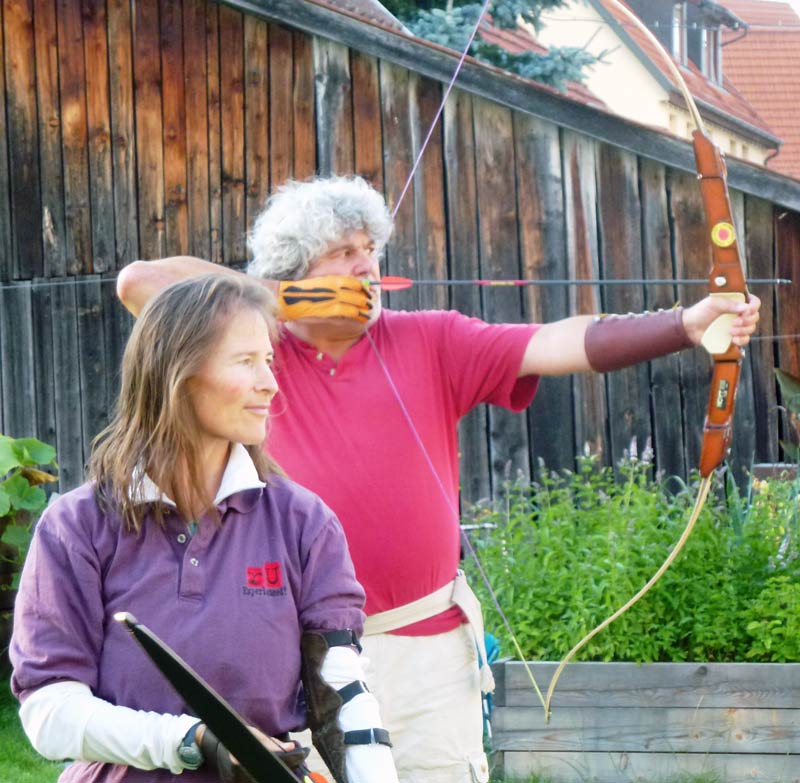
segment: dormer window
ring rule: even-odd
[[[672,53],[675,58],[681,65],[685,65],[687,61],[687,10],[685,1],[673,5],[672,26]]]
[[[708,80],[720,85],[722,81],[722,76],[721,59],[722,55],[721,48],[721,38],[719,28],[708,27],[703,29],[702,34],[702,55],[701,70]]]

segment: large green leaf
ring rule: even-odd
[[[12,508],[16,510],[22,510],[37,513],[41,511],[46,505],[46,495],[43,489],[37,486],[32,487],[21,475],[17,474],[2,482],[2,486],[10,499]]]
[[[0,540],[4,543],[16,547],[27,547],[30,541],[31,533],[27,526],[13,524],[7,526]]]
[[[0,477],[5,476],[9,471],[22,466],[19,460],[19,457],[14,447],[14,440],[8,436],[0,435]]]
[[[800,414],[800,378],[795,377],[777,368],[774,371],[779,383],[783,403],[791,412]]]
[[[51,446],[42,442],[35,438],[21,438],[14,441],[14,448],[19,458],[24,466],[47,465],[53,462],[55,458],[55,449]]]
[[[11,508],[11,500],[8,494],[5,490],[2,484],[0,484],[0,517],[3,517],[8,514]]]

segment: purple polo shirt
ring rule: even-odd
[[[147,518],[140,536],[124,533],[118,515],[99,511],[92,485],[87,484],[59,498],[41,517],[21,578],[10,655],[13,666],[12,689],[23,701],[29,691],[59,680],[74,680],[87,684],[96,696],[118,705],[161,713],[192,714],[122,625],[112,619],[115,612],[127,610],[169,644],[249,722],[272,736],[304,725],[304,711],[298,702],[300,675],[300,638],[303,630],[352,628],[362,632],[364,592],[356,580],[341,525],[321,499],[286,478],[272,477],[267,487],[236,492],[218,505],[222,526],[203,520],[193,538],[175,513],[169,513],[164,530]],[[143,771],[123,766],[77,762],[63,772],[61,782],[205,781],[214,779],[201,771],[174,776],[167,770]]]

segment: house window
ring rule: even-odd
[[[722,82],[721,73],[721,56],[720,33],[719,28],[704,28],[702,31],[702,55],[701,70],[708,80],[718,84]]]
[[[675,58],[681,65],[685,65],[687,60],[687,11],[685,2],[681,2],[673,5],[672,30],[672,53]]]

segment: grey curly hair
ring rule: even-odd
[[[252,258],[247,269],[248,273],[258,277],[280,280],[300,279],[307,274],[311,262],[326,251],[330,244],[355,231],[364,230],[375,245],[376,255],[380,255],[388,240],[392,230],[392,220],[383,196],[360,177],[337,177],[316,178],[308,181],[291,181],[281,187],[268,201],[264,209],[258,216],[248,237],[248,245]]]

